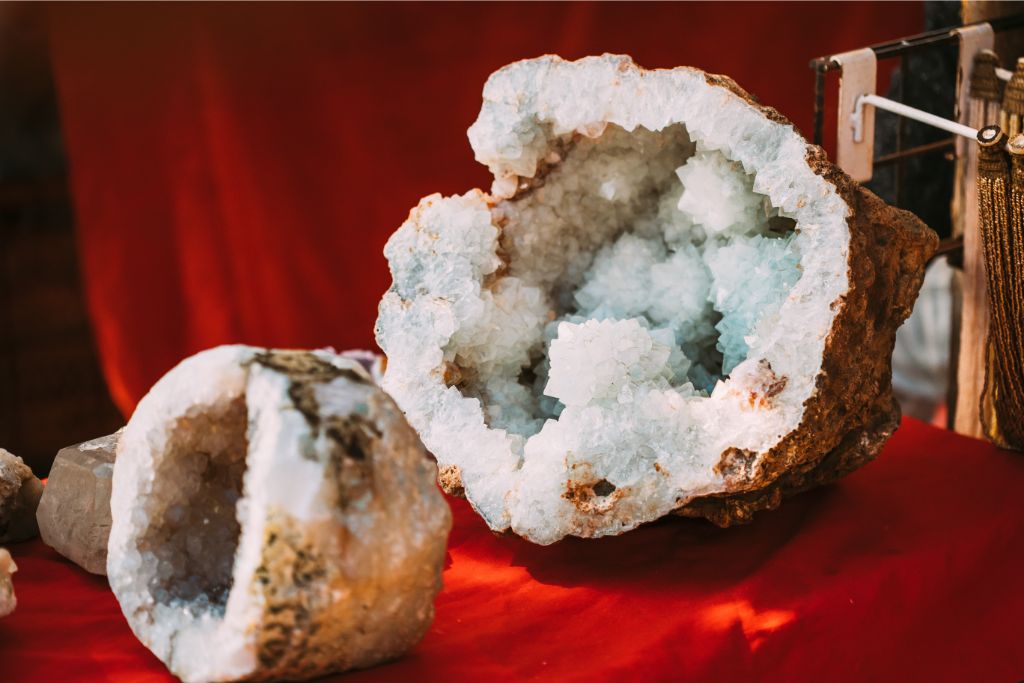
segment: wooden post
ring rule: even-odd
[[[979,228],[978,198],[976,189],[977,145],[967,139],[958,139],[952,214],[954,235],[963,235],[963,271],[955,280],[960,308],[958,357],[956,368],[956,398],[953,428],[959,433],[978,438],[984,438],[980,417],[980,400],[985,377],[985,342],[988,326],[987,290]],[[971,104],[969,82],[975,56],[978,52],[992,48],[994,37],[990,26],[958,29],[961,44],[957,80],[959,89],[957,120],[978,129],[992,122],[986,121],[988,108]]]

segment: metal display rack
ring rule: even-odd
[[[972,136],[977,132],[954,121],[904,105],[906,87],[912,77],[907,57],[917,53],[956,45],[960,39],[958,31],[987,24],[996,33],[1024,27],[1024,12],[1016,14],[966,26],[949,27],[870,46],[876,60],[900,59],[898,84],[894,100],[872,94],[858,99],[860,106],[871,106],[891,112],[899,116],[895,137],[895,151],[872,158],[873,169],[895,166],[894,181],[895,204],[902,207],[907,182],[906,163],[908,159],[929,154],[950,152],[956,148],[956,135]],[[824,139],[825,95],[828,73],[842,73],[843,66],[833,55],[811,59],[810,66],[815,73],[813,121],[813,143],[821,145]],[[904,148],[907,120],[915,120],[953,132],[954,136],[925,144]],[[942,242],[936,256],[957,252],[962,246],[962,237],[953,237]],[[1000,77],[1007,80],[1011,73],[1000,69]]]

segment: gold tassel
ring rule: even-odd
[[[977,185],[980,206],[981,232],[989,297],[990,322],[985,347],[986,371],[980,406],[982,425],[990,440],[1003,447],[1024,449],[1024,340],[1024,135],[1017,135],[1010,146],[1013,162],[1013,173],[1009,169],[1005,152],[1008,137],[996,126],[988,126],[978,133],[979,150]]]
[[[981,233],[978,179],[978,146],[961,139],[957,141],[957,159],[955,171],[955,189],[951,209],[955,236],[961,236],[964,244],[961,273],[956,274],[953,291],[954,301],[954,338],[953,351],[956,358],[955,376],[951,376],[951,398],[956,402],[952,420],[956,431],[978,437],[986,436],[985,421],[979,411],[982,401],[984,380],[987,374],[986,341],[989,325],[989,308]],[[978,130],[999,120],[1003,82],[995,75],[999,60],[993,51],[981,51],[974,55],[965,107],[960,122]]]
[[[1015,449],[1024,450],[1024,134],[1016,134],[1007,145],[1011,160],[1010,211],[1007,236],[1000,242],[1003,246],[1002,305],[1005,310],[1007,325],[998,354],[1004,358],[1002,364],[1005,373],[1000,383],[1007,408],[1005,416],[1001,420],[1005,437]]]
[[[978,128],[995,123],[999,120],[1000,110],[1000,103],[1003,98],[1005,83],[996,76],[996,69],[999,65],[999,57],[991,50],[983,50],[976,54],[974,59],[969,88],[970,108],[968,125]]]
[[[1023,132],[1022,119],[1024,119],[1024,58],[1019,58],[1015,71],[1011,79],[1005,87],[1003,98],[1002,111],[1000,117],[1000,126],[1006,133],[1011,138]]]

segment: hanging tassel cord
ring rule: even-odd
[[[1007,220],[1007,207],[1006,202],[1008,173],[1005,159],[1000,151],[1007,138],[998,126],[989,126],[981,130],[978,135],[979,144],[977,186],[983,251],[989,295],[990,322],[985,341],[985,370],[979,408],[983,429],[988,438],[1000,445],[1008,445],[1000,434],[998,413],[995,409],[997,389],[997,361],[994,352],[998,330],[1002,329],[1000,308],[994,304],[993,281],[995,274],[994,262],[996,250],[993,234],[1005,227]]]
[[[1010,139],[1024,131],[1024,57],[1017,61],[1016,68],[1011,78],[1005,87],[999,125]]]
[[[1016,399],[1013,420],[1008,425],[1012,425],[1013,431],[1012,437],[1016,446],[1024,446],[1024,135],[1019,134],[1012,139],[1007,147],[1011,160],[1010,205],[1010,217],[1006,239],[1002,242],[1005,248],[1004,257],[1004,304],[1008,321],[1006,347],[1000,351],[1013,361],[1013,373],[1007,375],[1003,384],[1006,391],[1012,393]]]
[[[995,123],[999,120],[1000,104],[1003,98],[1006,83],[998,76],[999,64],[999,58],[993,50],[982,50],[975,55],[970,79],[969,92],[970,111],[968,119],[969,125],[980,127]]]
[[[986,434],[997,444],[1020,449],[1024,446],[1024,311],[1024,195],[1024,135],[1017,136],[1010,147],[1014,161],[1012,174],[1004,150],[1007,146],[1007,137],[998,126],[989,126],[979,131],[978,189],[986,278],[989,294],[990,324],[986,341],[987,367],[980,408]]]

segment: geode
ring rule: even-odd
[[[142,400],[122,434],[114,467],[107,569],[109,581],[135,635],[184,681],[299,680],[370,665],[398,656],[419,640],[433,618],[433,600],[439,587],[451,514],[435,482],[437,469],[391,399],[376,386],[359,363],[328,352],[273,351],[227,345],[192,356],[165,375]]]
[[[569,62],[550,56],[511,64],[492,75],[485,86],[483,108],[468,134],[477,158],[495,175],[492,191],[424,198],[384,247],[394,281],[380,304],[376,335],[388,359],[383,383],[439,462],[441,483],[449,492],[464,494],[489,525],[546,545],[563,537],[616,534],[671,513],[705,517],[722,526],[749,520],[754,511],[777,507],[782,497],[840,477],[874,457],[899,421],[890,390],[890,361],[896,327],[909,315],[937,236],[911,214],[888,206],[828,162],[821,148],[808,144],[780,114],[758,103],[729,79],[690,68],[645,71],[626,57],[608,55]]]
[[[13,612],[16,607],[17,602],[13,587],[12,578],[12,574],[17,571],[17,567],[8,551],[4,548],[0,548],[0,617],[6,616]]]
[[[0,542],[14,542],[34,538],[38,533],[35,512],[44,488],[22,459],[0,447]]]

